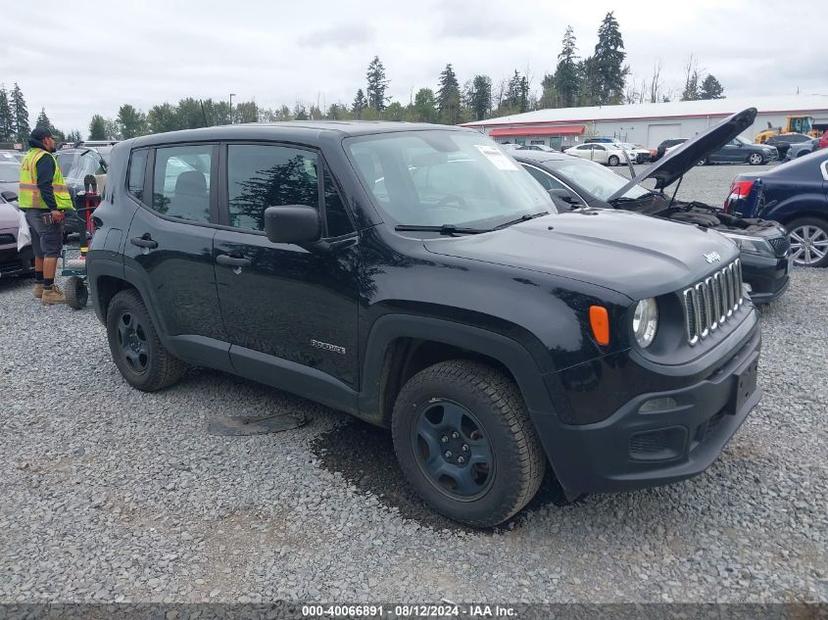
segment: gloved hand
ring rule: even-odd
[[[58,224],[64,221],[65,217],[63,212],[59,210],[53,210],[50,212],[52,217],[52,222]]]

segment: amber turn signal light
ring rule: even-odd
[[[589,316],[591,328],[595,339],[599,345],[605,346],[609,344],[610,340],[609,320],[607,308],[600,306],[594,305],[589,307]]]

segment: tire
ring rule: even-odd
[[[828,220],[816,218],[800,218],[787,224],[787,229],[791,236],[791,254],[796,265],[811,267],[828,267]]]
[[[66,299],[66,303],[71,309],[79,310],[86,307],[88,300],[88,289],[83,279],[77,276],[70,276],[66,281],[64,285],[64,294]]]
[[[608,165],[612,167],[617,166],[620,164],[620,160],[617,156],[613,155],[609,157],[608,161]]]
[[[747,162],[751,165],[761,165],[765,163],[765,157],[760,153],[752,153],[747,157]]]
[[[162,344],[141,296],[133,289],[118,292],[110,302],[107,313],[106,322],[109,345],[113,360],[124,378],[131,386],[142,391],[151,392],[165,388],[177,382],[187,370],[187,365],[172,355]]]
[[[521,510],[536,494],[544,476],[546,460],[517,386],[502,373],[484,364],[462,360],[452,360],[439,363],[420,371],[405,384],[397,397],[392,416],[392,436],[398,461],[407,480],[434,510],[456,521],[475,527],[491,527],[504,522]],[[467,455],[464,465],[459,464],[461,455]]]

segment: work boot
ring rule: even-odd
[[[41,300],[44,305],[61,304],[66,303],[66,299],[62,290],[55,284],[49,289],[44,289],[42,295]]]
[[[33,291],[33,296],[38,299],[41,299],[44,291],[44,286],[42,282],[38,282],[34,284]]]

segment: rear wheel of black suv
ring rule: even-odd
[[[109,344],[113,360],[124,378],[131,386],[143,391],[152,392],[165,388],[177,382],[185,372],[187,368],[186,364],[172,355],[162,344],[141,296],[134,290],[125,290],[116,294],[109,304],[106,323]]]
[[[396,455],[407,480],[435,510],[454,520],[476,527],[490,527],[504,522],[523,508],[536,494],[544,475],[545,457],[516,385],[502,373],[484,364],[462,360],[453,360],[436,364],[419,372],[406,383],[397,398],[392,416],[392,433]]]

